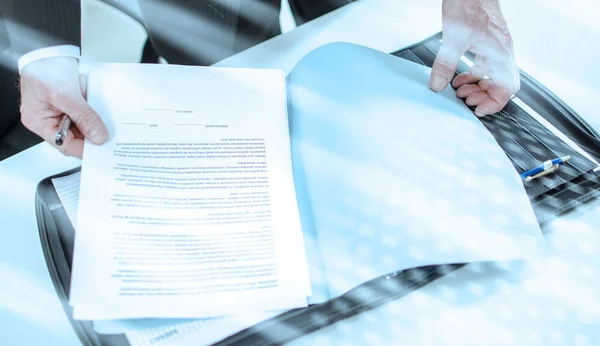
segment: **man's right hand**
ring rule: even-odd
[[[42,137],[46,141],[66,155],[82,158],[84,139],[85,138],[96,144],[102,144],[108,140],[108,131],[100,118],[87,102],[84,97],[85,91],[85,83],[80,83],[77,60],[70,57],[53,57],[32,62],[24,67],[21,74],[21,120],[25,127]],[[66,138],[61,146],[55,145],[55,138],[63,113],[68,115],[72,122]]]

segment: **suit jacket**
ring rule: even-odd
[[[143,23],[147,30],[151,41],[158,54],[171,63],[190,65],[210,65],[272,37],[280,33],[279,22],[280,0],[138,0],[140,10]]]
[[[48,46],[68,44],[80,46],[81,28],[81,9],[80,0],[0,0],[0,51],[10,50],[17,57],[30,51]]]
[[[117,8],[125,2],[137,3],[141,19],[158,54],[164,57],[171,63],[180,64],[209,65],[255,45],[280,33],[279,24],[280,0],[103,0]],[[81,0],[0,0],[0,52],[9,49],[17,56],[39,48],[55,45],[71,44],[81,47]],[[290,4],[297,20],[311,20],[353,0],[290,0]]]
[[[146,27],[151,41],[159,54],[172,63],[205,65],[211,64],[276,35],[279,33],[279,8],[280,0],[137,0],[142,19],[142,24]],[[81,0],[0,0],[0,52],[9,50],[17,57],[36,49],[56,45],[71,44],[81,47]],[[119,3],[136,0],[104,0],[108,3],[119,7]],[[246,15],[240,17],[240,11]]]

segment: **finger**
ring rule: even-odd
[[[104,124],[98,115],[89,105],[85,100],[82,95],[78,94],[76,95],[64,95],[56,102],[55,107],[68,115],[75,124],[81,133],[92,142],[96,144],[104,144],[108,139],[108,132]]]
[[[81,139],[85,139],[85,138],[81,133],[77,127],[73,125],[71,125],[70,129],[73,133],[75,137],[76,138]]]
[[[436,92],[443,91],[453,78],[460,61],[461,56],[467,51],[468,46],[451,37],[443,40],[442,45],[437,55],[433,65],[430,80],[430,88]]]
[[[465,103],[469,106],[474,106],[478,105],[484,101],[485,100],[490,99],[490,95],[486,92],[482,91],[478,91],[478,92],[473,93],[466,98]]]
[[[78,157],[76,158],[82,159],[83,153],[84,144],[84,140],[73,137],[68,143],[62,145],[65,146],[63,153],[68,156]]]
[[[503,106],[501,105],[495,100],[491,98],[488,98],[477,106],[475,110],[475,115],[479,117],[482,117],[487,115],[494,114],[502,110]]]
[[[489,79],[482,79],[478,84],[478,85],[482,90],[486,91],[490,90],[496,84]]]
[[[512,95],[512,90],[494,85],[489,88],[487,92],[490,96],[490,98],[480,103],[476,109],[474,113],[478,116],[483,116],[496,113],[501,111],[506,105],[510,99]]]
[[[489,88],[487,92],[490,94],[491,98],[497,102],[501,107],[502,109],[509,102],[513,94],[513,92],[509,89],[495,85],[494,85]]]
[[[460,74],[455,78],[453,82],[453,86],[456,88],[460,88],[462,86],[466,84],[477,84],[481,79],[480,77],[473,74],[469,71],[470,72],[465,72]]]
[[[484,68],[478,65],[473,65],[469,71],[462,73],[456,77],[452,85],[457,88],[465,84],[476,84],[485,77],[487,69]]]
[[[461,98],[465,98],[469,97],[473,93],[482,91],[481,87],[479,85],[475,84],[466,84],[462,86],[456,91],[457,96]]]
[[[69,142],[69,143],[65,149],[65,155],[72,156],[77,157],[75,158],[82,159],[83,157],[83,143],[84,143],[83,139],[75,138],[73,138],[73,140]]]
[[[42,135],[43,139],[54,147],[59,151],[67,156],[73,156],[82,159],[84,141],[75,137],[73,131],[69,130],[67,131],[67,135],[64,139],[62,145],[58,146],[55,142],[55,137],[58,130],[58,125],[54,126],[46,126],[43,128]]]

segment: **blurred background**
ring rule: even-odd
[[[82,54],[85,61],[120,62],[139,62],[142,57],[144,46],[148,37],[145,28],[136,20],[140,15],[136,0],[82,0]],[[282,0],[281,6],[280,25],[282,33],[288,32],[297,26],[287,0]]]

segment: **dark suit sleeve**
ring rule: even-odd
[[[50,46],[70,44],[80,46],[81,38],[81,5],[80,0],[0,0],[0,15],[4,23],[0,22],[0,52],[5,48],[10,48],[10,51],[18,57],[33,50]],[[2,47],[2,31],[6,31],[4,36],[8,36],[8,41],[3,43],[9,47]]]

